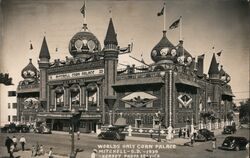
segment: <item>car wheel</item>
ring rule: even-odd
[[[239,146],[236,146],[235,149],[237,151],[241,150],[240,149]]]
[[[119,141],[120,140],[120,136],[118,135],[116,135],[114,139],[114,140]]]
[[[99,140],[100,139],[104,139],[104,137],[101,133],[101,135],[98,135]]]

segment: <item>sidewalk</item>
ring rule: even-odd
[[[32,158],[31,155],[31,150],[21,151],[21,150],[17,152],[14,152],[14,157],[17,158]],[[1,152],[0,158],[9,158],[8,155],[10,154],[8,154],[6,149],[4,148],[3,148],[0,150]],[[62,156],[55,154],[53,154],[54,158],[67,158],[70,156]],[[48,153],[44,153],[46,154],[41,156],[36,156],[36,158],[48,158]]]

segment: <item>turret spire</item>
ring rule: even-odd
[[[110,18],[108,29],[106,35],[104,42],[104,46],[105,45],[111,44],[118,45],[117,38],[117,36],[115,32],[114,26],[112,20],[112,18]]]
[[[215,54],[213,52],[213,55],[209,69],[208,74],[210,75],[208,76],[219,74],[218,64],[216,60]]]
[[[39,56],[40,60],[41,58],[45,58],[50,59],[50,55],[47,44],[45,36],[44,36],[41,48]]]

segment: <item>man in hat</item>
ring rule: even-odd
[[[7,150],[10,155],[11,158],[11,156],[10,148],[13,144],[13,140],[8,136],[7,136],[5,141],[5,145],[7,148]]]

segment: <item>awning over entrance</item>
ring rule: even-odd
[[[72,114],[68,113],[64,113],[60,112],[56,113],[52,112],[54,113],[39,113],[37,116],[41,118],[59,119],[70,119],[72,116]],[[101,119],[101,114],[85,114],[85,113],[81,115],[81,119],[84,120],[97,120]]]
[[[182,78],[178,77],[176,81],[174,82],[177,84],[182,84],[190,86],[197,88],[201,88],[200,87],[196,82],[192,81]]]

